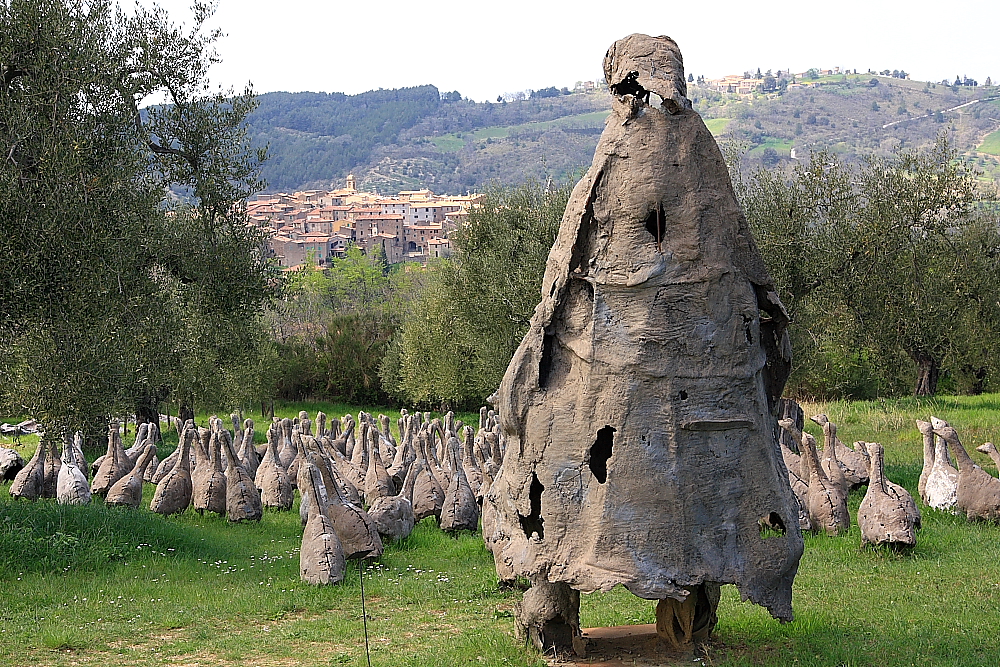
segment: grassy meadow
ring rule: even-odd
[[[489,139],[504,139],[514,134],[529,132],[540,132],[555,128],[570,129],[593,128],[602,128],[610,111],[599,111],[573,115],[545,121],[537,121],[515,125],[482,127],[471,131],[424,137],[444,152],[455,152],[461,150],[469,142],[480,142]]]
[[[977,152],[993,155],[1000,155],[1000,130],[993,132],[986,136],[980,145],[976,149]]]
[[[52,501],[12,502],[5,483],[0,490],[0,665],[308,665],[366,665],[358,563],[351,563],[345,583],[316,589],[298,581],[298,555],[301,527],[297,513],[268,512],[259,524],[231,525],[217,517],[188,512],[171,518],[103,506],[63,507]],[[676,664],[747,665],[997,665],[1000,610],[1000,529],[923,507],[924,523],[916,548],[908,554],[861,548],[857,526],[843,537],[808,536],[795,587],[795,621],[782,626],[762,609],[741,601],[734,587],[724,586],[717,630],[709,644]],[[520,593],[498,589],[491,558],[477,533],[446,537],[428,518],[402,543],[388,547],[382,560],[363,566],[372,665],[541,665],[543,659],[514,640],[511,610]],[[887,475],[916,494],[923,445],[912,420],[933,414],[954,424],[973,457],[989,472],[997,473],[988,458],[972,450],[987,439],[1000,439],[1000,395],[804,405],[807,415],[827,412],[844,442],[879,441],[885,446]],[[590,627],[654,622],[653,604],[619,590],[582,596],[582,625]],[[329,415],[356,414],[357,406],[287,404],[277,410],[281,417],[322,408]],[[852,513],[863,498],[863,491],[851,494]],[[822,432],[809,421],[806,429],[819,436]],[[146,485],[146,504],[154,488]],[[461,415],[470,424],[476,415]]]

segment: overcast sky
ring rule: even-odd
[[[731,2],[612,1],[608,2],[498,0],[490,2],[443,0],[338,0],[221,0],[211,23],[228,33],[217,45],[223,60],[210,74],[212,82],[239,88],[252,81],[256,91],[313,91],[358,93],[373,89],[433,84],[443,92],[455,90],[477,101],[492,100],[504,92],[567,85],[600,77],[602,56],[613,41],[634,32],[671,35],[683,52],[686,72],[713,78],[757,68],[803,71],[809,68],[904,69],[915,79],[939,81],[964,74],[980,81],[1000,79],[1000,49],[995,38],[1000,26],[1000,3],[995,0],[956,0],[928,5],[913,1]],[[159,0],[178,22],[190,23],[189,0]]]

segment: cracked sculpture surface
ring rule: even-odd
[[[578,634],[578,594],[622,585],[641,598],[657,600],[657,628],[662,637],[677,646],[706,637],[715,624],[719,585],[727,583],[783,621],[792,620],[791,588],[803,547],[797,506],[775,436],[775,409],[791,365],[786,316],[734,193],[725,163],[712,136],[687,99],[681,54],[672,39],[635,34],[614,43],[607,53],[603,68],[613,96],[613,107],[590,170],[575,187],[545,269],[541,302],[502,382],[497,405],[507,445],[503,466],[484,501],[484,533],[502,580],[525,576],[534,583],[517,613],[518,628],[540,647],[567,643]]]

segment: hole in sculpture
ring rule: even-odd
[[[543,343],[541,357],[539,361],[538,378],[538,384],[540,388],[545,388],[552,368],[552,363],[554,335],[545,332],[543,339]]]
[[[758,522],[761,538],[766,539],[772,537],[779,537],[785,535],[786,531],[785,525],[779,514],[775,512],[770,512],[768,516],[761,518]]]
[[[751,326],[752,322],[752,319],[744,315],[742,317],[745,330],[745,336],[748,344],[753,346],[753,338]]]
[[[664,229],[664,219],[661,207],[657,205],[647,216],[644,222],[644,227],[649,233],[657,244],[659,250],[663,239]]]
[[[638,81],[639,71],[630,71],[619,83],[610,85],[611,91],[617,96],[632,95],[638,98],[648,99],[648,92]]]
[[[681,390],[678,392],[678,396],[679,400],[687,400],[688,396],[687,392],[685,390]]]
[[[607,462],[612,455],[613,441],[613,435],[616,429],[608,425],[598,430],[597,438],[594,444],[590,449],[589,462],[589,466],[596,479],[602,484],[606,483],[607,477]]]
[[[530,512],[528,516],[518,515],[521,527],[524,532],[526,537],[530,538],[533,534],[537,534],[539,539],[543,539],[544,535],[544,530],[543,526],[544,520],[540,515],[541,495],[545,488],[537,478],[537,474],[532,472],[532,480],[529,489],[529,494]]]

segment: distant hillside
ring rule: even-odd
[[[719,131],[748,145],[747,160],[773,163],[790,159],[794,149],[796,158],[807,157],[812,149],[827,148],[852,161],[869,155],[886,156],[899,147],[911,148],[931,145],[939,133],[945,132],[970,166],[980,169],[986,179],[1000,182],[1000,88],[952,86],[868,75],[839,75],[821,78],[817,87],[794,89],[772,97],[759,96],[749,100],[696,87],[689,91],[695,106],[711,126],[718,123]]]
[[[272,191],[341,185],[347,174],[353,171],[361,188],[389,192],[420,187],[451,194],[480,189],[490,181],[519,182],[529,178],[573,178],[589,166],[612,99],[606,92],[579,93],[501,103],[477,103],[459,99],[457,94],[441,95],[433,85],[397,90],[380,90],[358,95],[303,93],[269,93],[261,96],[261,107],[250,117],[253,140],[270,143],[271,157],[264,170]],[[747,162],[774,164],[808,156],[809,151],[824,146],[853,161],[868,155],[887,155],[897,148],[930,145],[939,132],[946,131],[970,165],[982,170],[984,179],[1000,181],[1000,88],[947,86],[885,77],[839,75],[820,79],[815,87],[789,90],[782,95],[742,97],[692,85],[688,95],[712,132],[721,138],[735,138],[748,146]]]

